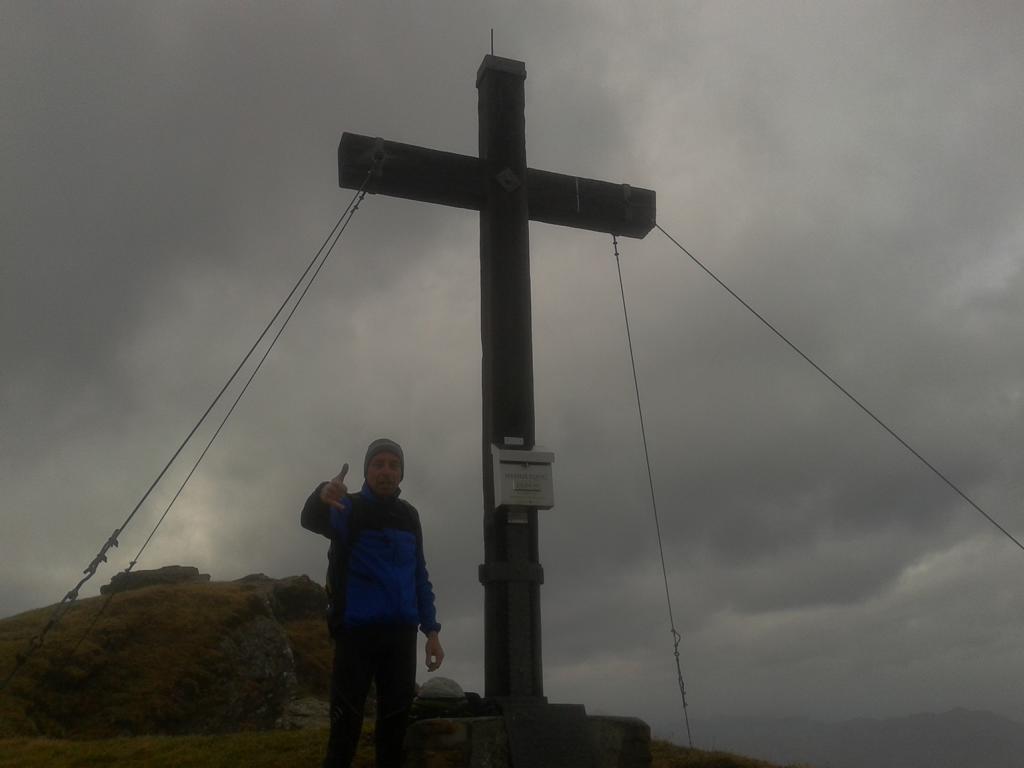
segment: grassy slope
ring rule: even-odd
[[[323,760],[325,733],[294,731],[290,732],[253,732],[223,735],[166,737],[154,736],[86,741],[35,739],[0,739],[0,768],[78,768],[115,765],[121,768],[214,768],[244,766],[248,768],[270,768],[278,766],[316,766]],[[373,762],[364,758],[356,763],[357,768],[370,768]]]
[[[71,741],[36,739],[0,739],[0,768],[84,768],[88,766],[116,765],[120,768],[234,768],[239,765],[248,768],[289,768],[318,765],[323,758],[327,731],[293,731],[289,732],[253,732],[214,736],[144,737],[87,741]],[[774,768],[768,763],[725,754],[684,749],[662,742],[652,744],[653,768]],[[354,768],[371,768],[373,761],[370,734],[364,732],[364,738]]]
[[[223,706],[225,668],[228,663],[220,641],[240,624],[267,613],[267,586],[256,584],[214,583],[147,588],[116,595],[77,651],[76,644],[99,613],[105,598],[84,599],[75,604],[0,697],[0,737],[33,736],[100,738],[124,734],[184,733]],[[331,650],[321,618],[300,618],[283,624],[293,650],[301,693],[326,694]],[[16,654],[24,650],[30,637],[40,629],[51,613],[51,608],[32,611],[0,621],[0,674],[14,667]]]

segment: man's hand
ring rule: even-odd
[[[336,508],[341,509],[343,500],[348,491],[344,481],[349,468],[347,461],[337,476],[331,479],[320,491],[320,498],[324,503]]]
[[[427,670],[431,672],[436,671],[441,665],[445,655],[439,639],[437,631],[428,633],[425,648],[426,662]]]

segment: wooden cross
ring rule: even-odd
[[[544,576],[538,557],[537,509],[526,507],[495,507],[491,445],[528,450],[535,444],[529,245],[529,219],[642,239],[655,226],[655,195],[654,191],[527,168],[525,143],[524,86],[526,71],[524,62],[486,55],[478,71],[479,158],[344,133],[338,151],[340,187],[358,189],[370,178],[366,191],[480,211],[483,437],[483,468],[485,561],[479,572],[485,591],[485,696],[518,702],[543,702],[539,588]]]

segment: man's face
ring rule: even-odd
[[[372,492],[378,496],[392,496],[397,492],[402,474],[401,461],[396,454],[384,451],[375,455],[368,464],[366,475],[366,482]]]

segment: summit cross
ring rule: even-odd
[[[541,655],[540,588],[544,573],[539,561],[537,508],[496,506],[491,445],[507,449],[531,450],[535,443],[529,240],[530,220],[642,239],[655,226],[655,193],[651,190],[527,168],[525,140],[525,62],[487,55],[477,71],[479,138],[479,157],[466,156],[344,132],[338,149],[339,186],[386,195],[480,211],[481,315],[483,428],[484,562],[478,573],[485,590],[485,696],[523,704],[544,702]]]

